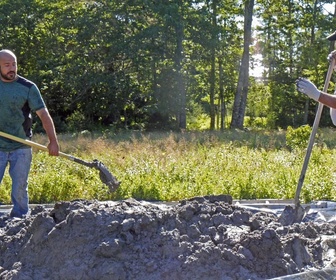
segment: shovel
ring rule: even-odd
[[[95,168],[99,171],[99,175],[102,182],[107,185],[110,191],[110,192],[114,192],[119,187],[120,183],[108,170],[105,166],[104,164],[97,160],[93,160],[92,162],[87,162],[83,160],[67,154],[60,152],[59,151],[59,156],[66,158],[75,162],[91,168]],[[46,146],[36,143],[32,141],[20,138],[0,131],[0,136],[10,139],[15,141],[44,151],[48,151],[48,148]]]
[[[315,137],[319,124],[324,105],[319,102],[317,111],[313,125],[304,161],[301,172],[296,191],[295,198],[295,208],[289,205],[285,207],[284,211],[283,211],[278,220],[282,225],[290,225],[294,223],[298,223],[302,221],[305,215],[309,210],[308,206],[305,210],[300,203],[300,194],[305,177],[308,164],[314,143]],[[330,63],[326,77],[323,92],[327,92],[335,64],[335,58]]]

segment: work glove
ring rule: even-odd
[[[335,58],[336,60],[336,50],[333,51],[329,54],[327,58],[330,64]]]
[[[336,109],[332,108],[330,108],[330,116],[333,124],[336,126]],[[334,93],[336,96],[336,91]]]
[[[333,70],[336,71],[336,62],[335,64],[336,60],[335,62],[336,58],[336,50],[333,51],[329,54],[327,58],[330,64],[333,63],[334,63],[334,65]]]
[[[299,77],[296,81],[296,86],[298,91],[305,94],[316,101],[318,101],[319,98],[321,93],[314,84],[307,79]]]
[[[330,116],[333,124],[336,126],[336,109],[330,108]]]
[[[332,121],[335,126],[336,126],[336,109],[330,108],[330,116]],[[329,54],[327,58],[328,58],[329,63],[332,63],[336,58],[336,50],[333,51]],[[334,70],[336,70],[336,64],[335,62]],[[336,91],[333,93],[336,94]]]

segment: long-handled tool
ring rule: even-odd
[[[114,192],[119,187],[120,183],[109,171],[105,166],[104,164],[97,160],[93,160],[92,162],[87,162],[83,160],[67,154],[62,152],[59,152],[59,156],[66,158],[75,162],[91,168],[95,168],[99,170],[99,174],[101,181],[109,187],[110,192]],[[4,137],[8,139],[13,140],[17,142],[22,143],[31,147],[33,147],[44,151],[48,151],[48,148],[45,146],[26,139],[23,139],[0,131],[0,136]]]
[[[295,196],[295,206],[294,210],[291,206],[286,206],[284,210],[279,218],[279,222],[284,225],[287,225],[299,222],[301,222],[304,216],[308,209],[304,209],[300,203],[300,194],[305,177],[313,146],[314,145],[315,137],[319,124],[324,105],[319,102],[317,111],[313,125],[304,161],[298,183]],[[332,59],[329,65],[328,71],[326,76],[324,85],[323,92],[327,92],[335,64],[335,59]]]

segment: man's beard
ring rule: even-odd
[[[6,73],[8,74],[3,74],[1,70],[0,69],[0,74],[2,78],[3,79],[7,81],[11,81],[15,79],[16,77],[16,73],[13,71]]]

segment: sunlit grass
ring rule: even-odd
[[[98,170],[89,168],[61,157],[50,157],[46,152],[34,150],[32,169],[29,180],[30,203],[50,203],[63,200],[86,199],[111,200],[130,198],[173,201],[196,196],[215,194],[230,194],[235,199],[256,199],[260,198],[293,199],[294,197],[305,154],[305,149],[295,149],[291,150],[286,147],[286,131],[244,131],[229,130],[222,132],[201,132],[169,133],[157,132],[153,133],[125,132],[117,134],[58,135],[62,151],[87,161],[98,159],[122,182],[117,192],[110,194],[107,187],[100,180]],[[336,150],[335,132],[329,129],[325,129],[320,132],[318,143],[312,152],[300,198],[306,201],[322,199],[336,200],[335,179],[336,171],[335,164]],[[0,187],[0,203],[10,203],[10,180],[7,173]],[[35,135],[33,141],[43,144],[47,142],[44,135]]]

